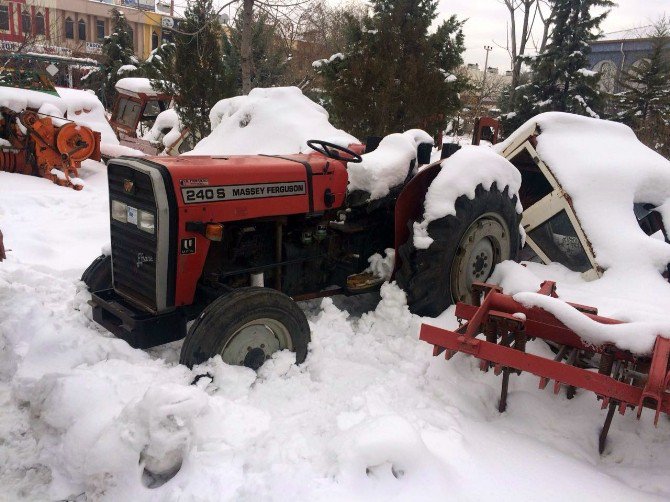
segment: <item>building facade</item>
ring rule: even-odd
[[[649,38],[633,38],[629,39],[601,40],[590,43],[591,52],[588,57],[591,69],[601,74],[600,86],[602,90],[612,93],[621,91],[619,83],[622,73],[629,68],[639,65],[652,52],[653,40]],[[666,48],[670,53],[670,43]]]
[[[110,34],[112,27],[111,11],[114,7],[124,14],[132,30],[136,56],[140,59],[144,59],[165,39],[170,37],[169,30],[162,29],[163,17],[169,17],[155,10],[164,10],[164,4],[155,5],[155,0],[109,0],[105,1],[83,0],[0,0],[0,52],[9,52],[16,51],[27,45],[32,51],[58,55],[95,58],[100,53],[104,37]]]

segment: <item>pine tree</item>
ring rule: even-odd
[[[598,88],[599,74],[587,69],[591,42],[600,37],[596,31],[609,12],[608,10],[596,16],[592,11],[596,8],[606,8],[615,5],[611,0],[555,0],[553,26],[549,42],[543,52],[531,58],[526,58],[526,62],[530,64],[532,77],[530,82],[517,88],[515,95],[513,112],[504,117],[504,130],[510,132],[536,114],[547,111],[560,111],[597,117],[602,105],[602,97]]]
[[[463,43],[462,23],[453,16],[441,24],[433,34],[427,32],[436,16],[437,0],[372,0],[373,14],[360,19],[349,15],[347,26],[347,45],[342,53],[315,63],[317,70],[323,77],[326,98],[324,104],[331,111],[332,119],[337,125],[362,138],[371,135],[381,135],[418,127],[435,133],[446,126],[450,116],[460,107],[458,92],[466,86],[466,78],[454,76],[455,69],[462,63]]]
[[[193,140],[197,141],[211,132],[209,113],[212,107],[221,99],[232,96],[233,92],[226,80],[221,46],[222,30],[212,5],[212,0],[194,0],[189,3],[175,36],[174,50],[170,49],[161,56],[160,77],[152,81],[152,85],[155,89],[175,96],[176,110],[182,124],[190,130]]]
[[[136,72],[130,71],[118,72],[124,65],[127,69],[131,65],[137,67],[139,62],[134,54],[132,35],[132,31],[123,13],[114,7],[111,11],[112,23],[112,33],[104,38],[102,50],[103,60],[102,75],[101,100],[109,106],[113,103],[116,92],[115,85],[120,78],[133,75]]]
[[[261,13],[256,16],[251,27],[252,32],[251,43],[252,50],[251,57],[251,87],[269,87],[278,85],[282,80],[286,66],[288,55],[278,42],[277,25],[271,22],[267,14]],[[224,33],[223,45],[225,69],[228,80],[235,89],[237,94],[243,94],[241,57],[242,17],[242,11],[240,10],[229,33]]]
[[[666,23],[662,22],[656,25],[654,34],[651,38],[652,44],[651,52],[648,58],[641,59],[639,63],[630,67],[622,76],[621,85],[624,90],[619,96],[617,117],[623,122],[638,130],[648,124],[658,122],[667,124],[670,120],[670,32]]]

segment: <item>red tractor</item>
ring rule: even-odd
[[[376,289],[382,281],[360,280],[371,255],[395,248],[394,277],[407,293],[410,307],[419,314],[437,315],[453,302],[470,298],[473,280],[486,281],[497,262],[515,257],[520,246],[519,216],[515,210],[516,198],[493,185],[489,192],[478,186],[474,200],[462,195],[456,202],[457,214],[434,221],[427,228],[434,242],[428,249],[413,248],[412,223],[423,216],[425,191],[440,170],[440,162],[425,166],[415,176],[416,164],[429,164],[430,144],[419,145],[417,159],[407,166],[407,179],[381,199],[372,200],[366,191],[347,192],[347,164],[359,162],[366,147],[357,144],[346,148],[322,141],[309,141],[313,154],[209,157],[196,156],[113,159],[108,166],[110,204],[111,256],[101,256],[90,265],[82,278],[92,292],[93,318],[100,324],[135,347],[147,348],[186,337],[179,360],[190,367],[220,353],[223,361],[256,369],[277,350],[294,350],[298,364],[305,359],[311,333],[306,319],[296,301],[338,294],[354,295]],[[187,322],[196,320],[187,331]]]

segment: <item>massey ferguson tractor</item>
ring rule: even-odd
[[[323,141],[309,141],[313,154],[210,157],[194,156],[113,159],[108,166],[110,204],[111,256],[100,256],[81,277],[92,292],[93,319],[134,347],[146,348],[185,338],[179,361],[191,367],[219,354],[225,362],[257,369],[277,350],[288,349],[295,352],[297,363],[304,361],[311,336],[307,321],[296,301],[338,294],[354,295],[378,289],[383,279],[374,280],[366,270],[369,257],[388,248],[396,249],[395,279],[407,291],[410,306],[419,314],[437,315],[456,300],[469,300],[473,280],[486,280],[498,262],[515,257],[520,245],[519,216],[515,210],[516,200],[494,186],[487,192],[480,186],[473,201],[464,196],[456,200],[457,214],[430,223],[429,232],[434,242],[426,251],[413,248],[410,226],[423,215],[425,193],[440,169],[440,162],[428,165],[411,178],[415,161],[407,166],[408,179],[382,199],[370,200],[370,193],[359,191],[348,192],[347,164],[361,162],[362,144],[345,148]],[[429,164],[430,144],[419,145],[418,164]],[[187,322],[196,320],[187,331]]]

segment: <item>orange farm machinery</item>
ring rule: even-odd
[[[85,159],[100,160],[100,133],[93,131],[89,128],[72,122],[57,125],[57,121],[66,120],[48,116],[29,110],[17,112],[3,106],[0,110],[0,138],[5,140],[0,147],[0,171],[13,172],[44,177],[59,185],[71,187],[80,190],[83,186],[78,179],[78,170]]]

